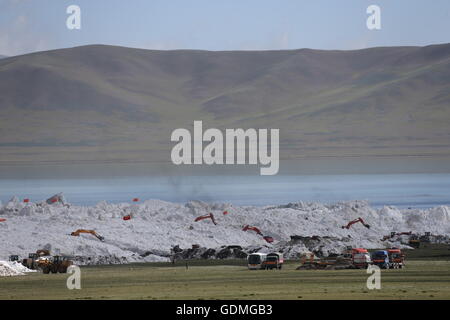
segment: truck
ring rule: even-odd
[[[389,269],[390,265],[389,254],[387,250],[379,250],[372,253],[372,257],[371,259],[373,264],[381,268],[382,269]]]
[[[389,258],[389,267],[392,269],[403,268],[404,266],[404,258],[405,256],[399,248],[392,248],[387,250]]]
[[[361,269],[366,268],[372,263],[370,255],[367,249],[361,248],[353,248],[349,246],[344,252],[342,256],[338,259],[341,264],[346,263],[350,265],[350,266],[354,268]]]
[[[266,269],[282,269],[282,266],[284,262],[283,255],[282,253],[278,252],[275,252],[267,254],[266,259],[263,264],[264,264],[263,268]]]
[[[351,251],[351,257],[352,265],[357,268],[360,269],[367,269],[368,267],[372,262],[370,255],[367,249],[361,248],[353,248]]]
[[[265,253],[251,253],[253,254],[249,254],[247,258],[248,264],[248,269],[251,270],[264,269],[265,267],[265,262],[267,258],[267,254]]]

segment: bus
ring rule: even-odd
[[[265,266],[265,262],[267,258],[267,254],[265,253],[251,253],[253,254],[249,254],[247,258],[248,262],[248,269],[252,270],[263,269]]]

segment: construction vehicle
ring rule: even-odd
[[[58,193],[47,199],[46,202],[47,204],[51,205],[55,203],[62,203],[64,205],[65,203],[63,193]]]
[[[103,237],[100,235],[94,230],[91,230],[79,229],[69,235],[74,236],[78,236],[82,233],[92,234],[93,235],[99,239],[100,241],[104,241],[104,237]]]
[[[43,273],[47,274],[51,272],[54,273],[60,272],[61,273],[66,273],[69,266],[73,264],[73,263],[69,258],[60,256],[51,256],[49,250],[37,250],[36,253],[30,253],[28,258],[22,260],[22,264],[26,267],[33,270],[42,270]]]
[[[267,258],[267,254],[265,253],[251,253],[253,254],[249,254],[247,258],[248,264],[248,269],[251,270],[264,269],[265,265],[265,262]]]
[[[408,241],[408,245],[414,248],[419,248],[420,246],[420,240],[418,236],[416,235],[411,235]]]
[[[36,269],[36,266],[35,261],[37,257],[38,257],[36,253],[30,253],[28,257],[29,258],[24,258],[22,261],[22,265],[23,265],[29,269],[33,269],[32,270]]]
[[[37,261],[39,257],[48,256],[50,256],[50,251],[42,249],[38,250],[34,253],[29,253],[29,257],[22,260],[22,265],[23,265],[28,268],[33,270],[38,268],[38,266]]]
[[[400,269],[404,267],[404,258],[405,256],[399,248],[392,248],[387,250],[389,257],[389,267],[392,269],[396,269],[400,268]]]
[[[42,270],[44,274],[45,273],[49,273],[50,268],[52,264],[52,261],[53,257],[49,255],[47,256],[39,256],[35,261],[36,267],[34,267],[38,270]]]
[[[250,230],[255,232],[259,235],[262,235],[262,233],[259,228],[253,226],[245,225],[242,230],[242,231],[246,231]]]
[[[343,229],[348,229],[354,224],[359,222],[365,226],[366,228],[370,229],[370,225],[365,223],[363,219],[360,216],[359,218],[351,221],[346,225],[341,227]]]
[[[313,253],[309,253],[304,255],[300,260],[301,264],[296,270],[329,270],[348,269],[353,268],[351,258],[346,257],[343,255],[331,255],[325,258],[317,259]]]
[[[430,243],[434,242],[435,238],[435,236],[430,233],[432,232],[425,232],[425,234],[419,237],[420,242],[425,243]]]
[[[10,254],[9,259],[10,262],[19,261],[19,256],[17,255],[11,255]]]
[[[205,219],[211,219],[211,221],[212,221],[214,225],[218,225],[217,224],[214,217],[213,213],[208,213],[210,214],[200,216],[194,219],[196,220],[193,221],[197,222]]]
[[[372,264],[377,266],[381,268],[382,269],[389,269],[390,265],[389,255],[388,251],[384,250],[379,250],[372,253]]]
[[[62,256],[54,256],[50,259],[44,263],[40,266],[42,269],[43,273],[47,274],[52,273],[66,273],[69,266],[73,265],[73,260],[72,262],[69,258]]]
[[[360,269],[366,269],[372,262],[370,255],[367,249],[361,248],[351,248],[351,249],[347,251],[344,255],[344,257],[350,258],[351,263],[355,268]]]
[[[391,234],[389,235],[384,236],[381,240],[381,241],[385,241],[393,238],[396,236],[408,235],[410,236],[412,235],[412,231],[408,231],[410,232],[401,232],[395,233],[397,232],[391,232]]]
[[[278,252],[273,252],[275,253],[271,253],[267,254],[266,259],[263,263],[263,268],[267,270],[268,269],[282,269],[282,266],[284,262],[283,255],[282,253]]]

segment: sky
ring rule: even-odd
[[[450,42],[450,0],[444,0],[307,0],[142,0],[125,1],[113,0],[0,0],[0,55],[12,56],[32,52],[92,44],[105,44],[150,49],[168,50],[176,49],[231,50],[273,50],[307,48],[348,50],[379,46],[425,45]],[[81,10],[81,30],[69,30],[66,26],[67,15],[66,10],[69,5],[78,5]],[[378,5],[381,10],[381,30],[369,30],[365,24],[369,15],[366,10],[369,5]]]

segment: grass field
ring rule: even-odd
[[[293,262],[287,263],[283,269],[266,271],[262,270],[252,271],[246,269],[244,262],[240,261],[214,262],[190,262],[188,270],[182,262],[175,267],[167,264],[148,264],[82,267],[81,290],[67,290],[66,285],[67,274],[52,274],[46,275],[41,273],[31,274],[21,277],[0,278],[0,299],[234,299],[387,299],[450,299],[450,260],[433,261],[415,260],[408,262],[407,268],[394,270],[382,270],[381,282],[382,286],[381,290],[367,290],[366,285],[368,274],[363,270],[295,270],[298,264]]]

